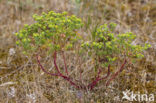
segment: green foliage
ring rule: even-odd
[[[55,51],[62,51],[72,49],[75,42],[80,38],[77,34],[77,29],[81,28],[83,25],[80,19],[73,15],[71,16],[67,16],[67,12],[60,13],[56,13],[52,11],[51,10],[49,13],[42,13],[41,17],[35,14],[33,17],[36,22],[34,24],[28,25],[26,24],[23,29],[16,33],[18,40],[16,43],[24,48],[24,53],[29,52],[27,53],[32,53],[29,51],[35,51],[42,50],[44,49],[50,53],[54,52]],[[122,34],[115,34],[114,31],[115,27],[116,29],[116,24],[112,23],[108,24],[110,25],[105,24],[100,26],[96,26],[96,28],[92,33],[92,40],[90,41],[84,42],[80,45],[89,53],[90,56],[91,54],[98,64],[105,67],[121,58],[139,58],[143,57],[143,51],[150,47],[149,43],[144,45],[146,46],[136,45],[132,45],[133,40],[136,38],[136,35],[133,35],[131,32]]]
[[[136,38],[136,35],[133,35],[131,32],[122,34],[114,34],[113,32],[116,26],[116,24],[112,23],[111,22],[108,26],[107,24],[102,25],[96,29],[95,35],[96,36],[92,35],[93,37],[92,41],[88,41],[83,43],[81,46],[86,49],[86,50],[91,52],[94,57],[96,61],[98,61],[101,66],[109,66],[107,65],[111,64],[116,61],[120,58],[128,58],[126,57],[132,58],[136,57],[139,58],[143,57],[143,56],[142,52],[151,46],[149,44],[145,44],[145,46],[137,45],[132,45],[133,40]]]
[[[23,29],[16,33],[17,39],[19,40],[15,43],[23,47],[25,51],[35,51],[43,49],[43,48],[48,50],[50,52],[62,50],[66,49],[70,49],[77,39],[79,39],[77,35],[76,34],[76,30],[80,28],[83,24],[82,25],[81,19],[77,18],[75,15],[69,16],[67,16],[67,12],[60,13],[56,13],[52,11],[48,12],[47,14],[43,12],[41,16],[36,15],[33,15],[34,20],[37,21],[33,24],[29,25],[26,24]]]

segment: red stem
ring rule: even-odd
[[[101,78],[100,77],[100,73],[102,72],[101,69],[99,71],[97,76],[93,82],[88,85],[88,87],[91,91],[93,89],[98,82],[99,81],[107,78],[110,74],[110,64],[108,67],[108,71],[106,76]]]
[[[71,84],[77,88],[79,89],[81,87],[79,86],[70,79],[72,78],[62,75],[60,75],[60,76],[69,82],[71,83],[69,84]]]
[[[107,87],[114,78],[115,80],[115,78],[119,73],[123,71],[124,67],[127,62],[127,60],[124,60],[124,62],[121,66],[119,70],[113,75],[111,77],[107,82],[106,85]]]
[[[46,73],[53,76],[60,76],[57,74],[51,73],[46,71],[40,62],[39,57],[37,54],[37,61],[41,69]]]
[[[65,66],[65,71],[68,76],[67,64],[66,66],[66,60],[64,54],[64,52],[62,52],[64,64]]]
[[[101,69],[99,71],[95,79],[96,80],[94,80],[89,84],[86,86],[82,84],[83,85],[79,85],[72,81],[72,80],[73,79],[68,76],[66,76],[64,75],[60,72],[56,62],[57,54],[55,51],[53,56],[54,60],[54,64],[55,68],[56,69],[58,73],[57,74],[51,73],[46,71],[40,62],[38,54],[37,57],[37,61],[41,69],[46,73],[53,76],[59,76],[63,78],[69,82],[70,84],[74,86],[78,89],[86,89],[84,90],[88,89],[91,90],[95,87],[98,82],[98,81],[108,78],[108,77],[110,74],[110,64],[108,67],[108,71],[106,76],[100,78],[100,73],[102,72]],[[123,68],[124,70],[124,66],[127,62],[127,61],[126,59],[118,71],[113,75],[111,77],[106,83],[106,86],[108,86],[113,79],[121,72],[122,72]],[[69,75],[68,74],[65,58],[63,53],[64,65],[65,63],[65,68],[67,75]],[[80,74],[80,80],[81,78],[81,72]]]
[[[61,72],[60,72],[58,67],[56,63],[57,53],[55,51],[53,56],[54,58],[54,64],[56,69],[58,73],[58,74],[62,75]]]
[[[80,88],[82,88],[82,86],[79,86],[71,80],[71,78],[64,75],[60,72],[58,67],[56,63],[56,51],[54,54],[54,64],[56,69],[58,73],[56,74],[50,73],[46,71],[40,62],[38,54],[37,57],[37,61],[40,67],[43,71],[44,72],[50,75],[55,76],[59,76],[63,78],[69,82],[71,82],[69,83],[79,89]]]
[[[77,84],[72,81],[71,78],[64,75],[60,72],[58,67],[56,63],[56,51],[54,54],[54,63],[55,67],[59,74],[59,76],[63,78],[69,82],[71,82],[69,83],[77,88],[80,88]]]

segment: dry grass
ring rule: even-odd
[[[133,91],[139,91],[142,93],[156,93],[155,77],[156,61],[156,4],[155,0],[80,0],[83,2],[75,2],[75,0],[0,0],[0,67],[0,103],[78,103],[130,103],[127,101],[121,101],[122,95],[122,91],[129,89]],[[74,14],[86,21],[85,29],[81,30],[80,34],[84,35],[89,35],[94,31],[95,26],[103,23],[116,22],[118,25],[117,29],[119,33],[124,32],[131,31],[137,35],[137,38],[135,42],[141,44],[145,42],[149,42],[153,47],[146,52],[145,53],[145,58],[139,61],[134,65],[127,65],[123,73],[114,80],[109,87],[105,87],[105,81],[101,81],[96,88],[92,91],[86,91],[78,90],[74,88],[67,82],[61,78],[49,76],[42,72],[38,66],[35,59],[29,56],[26,56],[21,53],[21,49],[15,45],[16,38],[13,34],[21,29],[25,23],[29,24],[33,23],[32,16],[34,13],[41,14],[43,11],[46,12],[51,10],[58,12],[67,11],[71,14]],[[91,72],[92,67],[93,69],[92,61],[86,53],[85,58],[83,62],[78,56],[70,52],[66,52],[67,63],[72,77],[79,78],[79,70],[81,69],[83,72],[82,76],[83,82],[89,82],[89,77],[93,77],[94,72]],[[44,66],[48,70],[53,70],[54,68],[51,56],[47,57],[43,57],[41,61]],[[61,69],[63,66],[63,61],[60,55],[57,61]],[[9,52],[12,47],[15,51],[15,53]],[[112,71],[116,71],[116,69],[112,67]],[[118,95],[120,99],[114,99],[118,97]],[[90,37],[85,39],[91,39]]]

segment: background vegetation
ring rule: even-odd
[[[156,93],[155,77],[156,61],[156,0],[0,0],[0,103],[54,103],[52,102],[61,103],[71,103],[75,102],[96,103],[128,103],[128,101],[122,101],[122,91],[129,89],[135,92],[146,93]],[[88,22],[84,26],[86,27],[77,32],[87,40],[91,40],[87,37],[94,33],[97,26],[106,23],[115,22],[117,25],[117,33],[132,32],[137,35],[136,40],[132,43],[137,44],[150,43],[152,47],[145,52],[144,51],[145,57],[134,64],[127,65],[124,71],[111,83],[109,87],[105,87],[105,81],[101,81],[96,88],[92,91],[85,92],[83,91],[77,90],[71,86],[67,82],[60,78],[50,76],[43,73],[38,66],[36,60],[32,57],[23,55],[20,48],[16,46],[16,38],[14,34],[20,30],[26,24],[30,24],[34,23],[32,17],[33,13],[40,14],[44,11],[45,13],[52,10],[58,12],[68,11],[70,15],[74,14],[80,18],[85,22]],[[65,55],[66,55],[68,67],[72,70],[71,73],[76,76],[78,72],[76,68],[80,68],[79,65],[80,63],[84,74],[83,72],[82,77],[87,79],[94,74],[88,72],[93,66],[93,60],[87,58],[85,61],[81,61],[75,53],[71,52],[66,52]],[[52,60],[50,56],[46,56],[42,59],[42,63],[47,69],[52,70],[54,66]],[[111,71],[114,72],[117,70],[113,67],[111,67]],[[58,57],[58,61],[62,61],[63,61],[61,57]],[[89,57],[89,55],[85,55],[85,57]],[[57,63],[60,65],[63,65],[59,62]]]

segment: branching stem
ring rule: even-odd
[[[124,67],[127,62],[127,60],[125,59],[123,64],[121,66],[119,70],[113,75],[111,77],[106,83],[106,85],[107,87],[114,78],[115,80],[115,78],[119,73],[123,71]]]
[[[102,72],[101,69],[99,71],[97,76],[94,81],[91,82],[88,86],[89,89],[91,90],[95,87],[98,82],[99,81],[107,78],[110,74],[110,64],[108,67],[108,71],[106,76],[105,77],[101,77],[100,79],[100,73]]]
[[[57,72],[58,73],[51,73],[45,70],[41,63],[40,62],[39,56],[37,54],[37,61],[40,67],[43,71],[44,72],[47,74],[51,75],[52,76],[57,76],[61,77],[66,80],[72,85],[78,89],[91,90],[95,87],[100,80],[107,79],[110,74],[110,64],[108,67],[108,71],[106,76],[102,77],[100,77],[100,74],[102,71],[100,68],[99,71],[95,79],[96,80],[94,80],[89,84],[86,86],[83,84],[80,85],[72,81],[74,80],[68,76],[68,73],[66,64],[65,57],[63,56],[65,67],[66,72],[67,76],[63,75],[60,71],[58,67],[56,62],[57,54],[55,51],[53,57],[54,59],[54,65]],[[127,62],[127,61],[126,59],[118,71],[113,75],[111,77],[106,83],[106,86],[108,86],[113,79],[115,79],[116,76],[123,70],[125,65]],[[81,75],[80,78],[81,80]]]
[[[68,73],[66,61],[65,56],[63,51],[62,50],[63,59],[65,67],[65,71],[68,76]]]

